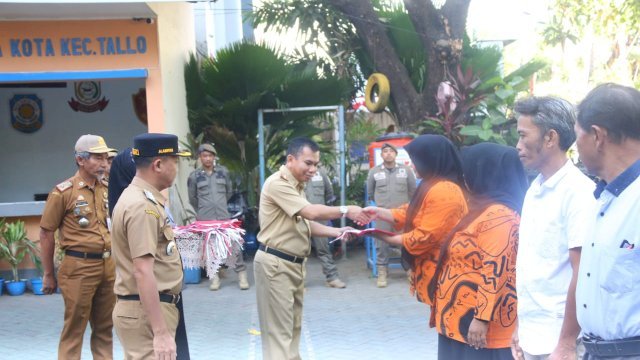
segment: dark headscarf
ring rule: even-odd
[[[416,169],[417,173],[425,180],[433,178],[445,178],[457,183],[462,183],[462,170],[461,161],[457,150],[451,141],[442,135],[427,135],[419,136],[406,145],[404,147]]]
[[[464,179],[473,197],[479,197],[490,202],[502,204],[520,213],[528,185],[525,172],[516,150],[512,147],[491,143],[482,143],[471,146],[462,149]]]
[[[422,180],[420,185],[411,200],[408,207],[404,230],[404,232],[410,232],[413,228],[413,222],[427,194],[435,179],[446,179],[462,186],[462,167],[460,158],[457,150],[453,143],[445,137],[440,135],[430,135],[426,134],[417,137],[404,147]],[[414,258],[403,247],[402,252],[402,264],[405,269],[413,268]]]
[[[462,163],[464,174],[464,179],[471,194],[468,214],[455,226],[441,246],[440,255],[434,276],[431,280],[428,289],[430,298],[434,299],[439,277],[447,260],[449,246],[456,232],[466,228],[472,222],[489,206],[496,203],[502,204],[520,213],[528,185],[526,175],[516,150],[512,147],[491,143],[480,143],[462,149]]]
[[[109,211],[109,216],[112,216],[113,210],[121,194],[131,182],[136,173],[136,169],[131,152],[131,148],[126,148],[116,155],[112,163],[109,175],[109,187],[108,191]]]

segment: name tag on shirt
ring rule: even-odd
[[[379,172],[374,174],[374,178],[376,181],[381,180],[387,179],[386,178],[386,174],[383,172]]]
[[[406,170],[407,169],[399,168],[396,177],[399,178],[407,178],[408,176]]]
[[[321,175],[319,174],[314,175],[311,179],[311,181],[322,181],[323,179]]]

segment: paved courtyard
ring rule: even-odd
[[[370,270],[366,269],[364,248],[358,247],[349,250],[349,258],[338,262],[341,277],[349,286],[345,289],[332,289],[325,286],[319,262],[314,257],[308,261],[301,352],[302,357],[309,360],[318,359],[437,359],[437,333],[427,325],[430,310],[409,295],[406,277],[401,269],[391,269],[389,287],[382,289],[376,288]],[[251,288],[248,292],[239,290],[235,273],[227,269],[220,291],[209,292],[207,280],[184,289],[185,313],[191,356],[193,360],[224,359],[261,359],[261,344],[252,270],[252,260],[248,260]],[[0,359],[30,360],[56,359],[58,339],[63,319],[63,302],[60,295],[38,296],[29,294],[12,298],[5,293],[0,299]],[[86,332],[83,350],[83,359],[91,359],[88,332]],[[114,333],[114,359],[122,359],[122,349]]]

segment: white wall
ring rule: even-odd
[[[32,201],[34,193],[47,193],[57,184],[73,175],[77,168],[74,162],[74,145],[80,135],[89,133],[103,136],[109,146],[119,149],[131,146],[133,136],[147,131],[146,126],[140,122],[134,113],[131,96],[146,85],[143,79],[128,79],[102,81],[102,93],[110,102],[104,110],[92,113],[74,112],[67,103],[74,95],[74,82],[68,82],[66,88],[0,88],[0,203]],[[42,101],[43,127],[36,132],[28,134],[15,130],[11,125],[9,103],[14,94],[36,94]]]

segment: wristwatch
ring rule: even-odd
[[[346,217],[346,216],[348,212],[348,207],[346,206],[340,206],[339,211],[340,209],[340,213],[341,213],[343,218]]]

